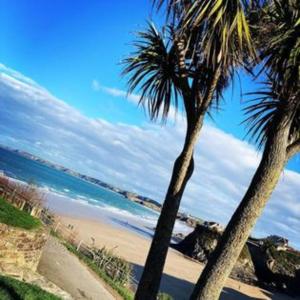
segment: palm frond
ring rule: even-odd
[[[282,89],[278,88],[278,85],[273,82],[269,76],[269,81],[263,83],[263,88],[257,92],[249,93],[246,95],[253,97],[248,102],[249,105],[244,109],[246,117],[246,119],[242,122],[246,124],[248,136],[257,143],[259,148],[263,146],[270,135],[274,127],[274,123],[278,115],[286,112],[291,109],[294,110],[292,116],[292,121],[290,129],[290,138],[291,140],[300,136],[300,105],[295,105],[291,106],[289,99],[291,97],[295,98],[295,95],[290,93],[284,94],[282,93]],[[299,97],[299,91],[296,96]]]
[[[207,0],[205,1],[193,1],[193,3],[184,17],[184,24],[189,27],[196,28],[201,36],[199,40],[201,44],[196,46],[201,46],[207,64],[214,67],[220,65],[224,68],[234,67],[239,65],[243,65],[245,60],[253,60],[255,57],[255,51],[248,22],[245,13],[247,6],[247,1],[239,0],[214,0]]]
[[[182,17],[187,11],[190,7],[193,1],[189,0],[153,0],[153,5],[156,6],[157,10],[162,10],[160,9],[164,8],[166,12],[166,18],[167,22],[169,22],[173,23],[181,19],[182,19]]]
[[[263,61],[263,71],[266,70],[273,79],[274,83],[278,83],[284,90],[299,90],[300,86],[300,4],[299,0],[269,0],[267,4],[262,8],[260,15],[260,21],[257,25],[259,35],[258,35],[260,47],[260,56]]]
[[[125,75],[129,75],[128,84],[128,92],[131,93],[136,89],[140,94],[140,103],[146,106],[149,112],[151,119],[156,119],[161,116],[163,120],[166,120],[172,104],[177,110],[178,104],[178,98],[180,91],[176,85],[176,63],[174,51],[170,45],[170,37],[166,37],[160,32],[156,28],[153,23],[149,23],[147,31],[139,32],[137,35],[138,39],[134,43],[135,51],[127,58],[123,61],[124,67],[122,74]]]

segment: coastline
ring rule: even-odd
[[[157,220],[156,218],[150,218],[146,216],[134,215],[128,211],[119,209],[111,206],[100,206],[99,203],[90,203],[82,199],[73,199],[66,196],[49,191],[44,193],[45,195],[45,206],[51,211],[60,216],[70,217],[95,221],[101,220],[104,223],[119,229],[124,229],[127,231],[132,232],[140,236],[149,240],[152,239]],[[182,222],[177,219],[175,226],[174,233],[178,233],[187,234],[191,232],[193,228]],[[174,239],[173,242],[177,242]]]
[[[91,243],[92,239],[94,240],[94,245],[100,248],[104,246],[125,259],[133,265],[134,275],[138,280],[141,275],[142,270],[150,245],[150,240],[143,236],[130,231],[125,228],[120,228],[102,220],[76,216],[72,216],[72,214],[69,210],[68,213],[59,214],[61,220],[65,225],[74,225],[74,230],[78,235],[78,237],[87,243]],[[161,286],[161,290],[171,295],[177,300],[185,300],[190,295],[194,284],[203,268],[203,265],[190,259],[185,257],[180,253],[175,250],[170,248],[168,254]],[[234,299],[238,300],[255,299],[264,299],[287,300],[294,299],[282,294],[274,294],[259,288],[242,283],[232,279],[228,279],[221,300],[227,300]]]
[[[101,207],[95,208],[91,205],[87,205],[74,200],[58,198],[56,194],[48,203],[50,208],[59,216],[61,222],[67,225],[72,225],[79,239],[83,240],[85,243],[90,244],[94,241],[94,245],[100,248],[104,246],[129,262],[133,265],[134,275],[138,280],[141,275],[142,269],[150,246],[151,238],[151,233],[143,228],[143,223],[139,226],[119,220],[109,218],[101,212]],[[186,300],[191,293],[194,284],[197,280],[204,265],[186,257],[174,249],[170,248],[168,254],[161,285],[161,290],[171,295],[177,300]],[[221,300],[229,300],[234,299],[239,300],[258,299],[293,300],[290,297],[279,293],[273,294],[265,290],[236,281],[232,279],[228,279]]]
[[[47,190],[41,189],[45,197],[45,205],[60,218],[60,222],[66,225],[71,225],[77,237],[85,242],[85,244],[91,244],[100,248],[105,247],[126,260],[132,264],[135,278],[138,280],[141,275],[142,271],[150,245],[153,232],[153,226],[149,227],[149,223],[145,222],[144,218],[139,215],[135,216],[128,212],[118,209],[105,207],[79,199],[75,199]],[[183,300],[188,299],[203,267],[202,264],[184,256],[175,250],[170,248],[168,254],[161,285],[161,291],[170,294],[176,300]],[[274,294],[256,287],[245,284],[232,279],[228,279],[221,300],[228,300],[235,299],[239,300],[258,299],[262,299],[289,300],[294,299],[282,294]],[[23,185],[24,182],[17,181]]]
[[[120,188],[96,178],[83,174],[65,167],[41,158],[25,151],[22,151],[5,146],[0,144],[0,149],[13,153],[22,157],[28,160],[32,161],[61,172],[89,183],[101,188],[108,190],[113,193],[117,194],[132,202],[145,208],[153,212],[160,213],[162,206],[159,202],[148,197],[143,196]],[[192,228],[194,228],[198,222],[202,223],[204,221],[199,218],[189,215],[179,211],[177,214],[177,220],[183,223]]]

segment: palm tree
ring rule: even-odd
[[[267,73],[268,82],[266,90],[256,93],[258,96],[246,110],[248,117],[246,121],[249,127],[249,131],[259,144],[264,147],[261,161],[245,195],[226,228],[222,238],[211,258],[208,262],[199,279],[190,299],[213,300],[218,299],[225,282],[231,271],[252,229],[276,186],[285,165],[291,157],[300,152],[300,18],[300,5],[298,0],[271,0],[263,7],[260,13],[261,23],[258,28],[260,49],[263,66],[262,70]]]
[[[130,92],[139,88],[141,94],[140,103],[145,104],[149,110],[151,118],[155,119],[161,116],[166,120],[172,104],[177,107],[179,99],[182,99],[186,117],[187,125],[185,141],[182,150],[174,164],[172,175],[140,282],[134,299],[156,299],[167,253],[180,203],[185,187],[193,172],[194,165],[193,158],[194,149],[206,114],[213,105],[218,105],[223,91],[229,83],[237,67],[244,66],[245,60],[254,58],[254,52],[247,22],[244,13],[244,6],[240,0],[228,1],[206,1],[200,2],[182,0],[169,2],[168,20],[163,32],[159,32],[152,23],[147,30],[138,34],[138,40],[134,43],[136,50],[125,61],[125,68],[123,73],[130,76],[128,82]]]

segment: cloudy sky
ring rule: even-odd
[[[33,1],[0,0],[0,39],[7,41],[0,46],[0,144],[22,149],[120,187],[151,197],[159,201],[164,197],[174,160],[181,150],[185,129],[185,122],[181,114],[171,114],[169,122],[164,126],[150,122],[142,109],[137,107],[138,93],[126,97],[126,80],[120,78],[120,61],[130,48],[128,43],[132,38],[131,32],[144,25],[144,21],[149,15],[150,7],[148,1],[128,1],[127,5],[114,1],[90,1],[89,7],[79,0],[74,6],[68,1],[39,2]],[[207,119],[195,155],[196,169],[192,179],[188,185],[182,203],[182,210],[203,218],[217,221],[226,224],[243,195],[260,160],[260,154],[255,147],[243,139],[246,130],[239,124],[243,118],[240,102],[240,85],[237,83],[225,93],[226,104],[218,114],[214,114],[214,121]],[[300,228],[300,175],[299,158],[295,158],[288,166],[266,209],[255,230],[255,235],[279,234],[287,237],[300,248],[299,234]],[[250,79],[242,75],[242,91],[252,90],[254,86]]]

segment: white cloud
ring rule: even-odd
[[[162,127],[150,123],[141,127],[118,123],[114,124],[104,120],[88,118],[75,109],[58,99],[29,79],[18,73],[2,67],[0,81],[0,142],[18,148],[33,152],[45,158],[116,185],[162,201],[168,184],[174,160],[180,151],[184,140],[185,125],[184,118],[175,124]],[[205,125],[195,152],[195,172],[187,187],[182,204],[182,209],[204,218],[226,223],[241,199],[259,162],[260,156],[254,147],[211,125]],[[300,231],[300,206],[299,202],[300,188],[300,174],[286,170],[255,230],[257,235],[278,234],[286,236],[295,244],[300,247],[298,232]],[[120,90],[105,88],[104,92],[122,98],[126,93]],[[93,89],[104,89],[96,80],[93,84]]]
[[[125,91],[115,88],[108,87],[101,85],[98,81],[94,79],[92,82],[92,89],[96,91],[101,91],[111,96],[116,97],[126,98],[128,101],[136,105],[137,104],[139,103],[140,97],[140,96],[136,94],[132,94],[128,93]]]
[[[92,79],[92,89],[95,91],[99,91],[100,89],[100,85],[98,81],[94,79],[93,81]]]
[[[94,79],[92,82],[92,89],[97,92],[101,91],[111,96],[125,99],[130,102],[130,103],[135,105],[139,105],[140,99],[141,96],[137,94],[131,93],[127,93],[126,91],[119,89],[105,86],[101,85],[98,81]],[[168,119],[174,122],[175,121],[180,121],[184,119],[184,116],[177,111],[177,110],[172,104],[169,109],[169,112]]]

